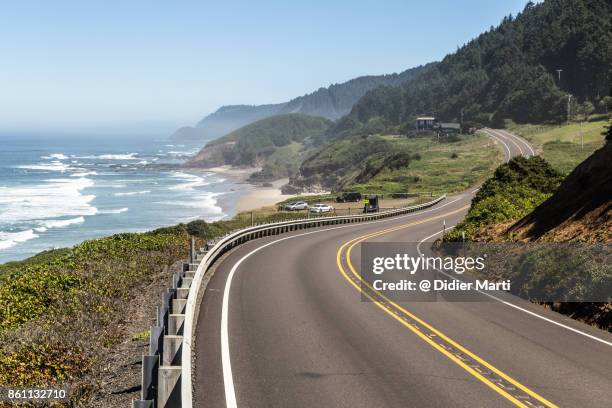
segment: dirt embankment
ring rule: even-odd
[[[612,165],[610,161],[612,157],[612,143],[608,142],[605,146],[600,149],[582,163],[564,180],[555,194],[539,206],[527,216],[507,228],[504,235],[510,236],[514,239],[530,241],[536,240],[549,241],[576,241],[604,243],[612,243]]]

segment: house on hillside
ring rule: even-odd
[[[416,120],[416,130],[417,132],[422,131],[433,131],[435,126],[436,121],[435,117],[425,116],[421,116],[423,117],[417,117]]]

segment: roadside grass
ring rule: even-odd
[[[507,121],[506,126],[508,130],[523,137],[533,144],[545,159],[557,170],[566,175],[570,173],[576,166],[587,158],[596,150],[602,147],[604,143],[604,132],[608,123],[606,120],[558,125],[519,125]],[[584,147],[580,146],[583,140]]]
[[[450,193],[462,191],[474,184],[487,178],[503,160],[503,153],[500,147],[486,136],[479,134],[472,135],[461,135],[458,141],[441,143],[432,138],[409,138],[394,136],[384,136],[388,140],[396,144],[398,149],[410,151],[417,158],[411,160],[407,166],[399,169],[385,169],[367,182],[351,184],[346,190],[365,193],[372,192],[382,193],[399,192],[419,192]]]
[[[71,389],[71,404],[78,405],[86,401],[94,390],[96,374],[101,369],[97,365],[105,350],[121,342],[126,335],[116,321],[136,293],[165,272],[172,263],[186,256],[189,239],[183,224],[146,233],[120,234],[84,242],[71,248],[47,251],[25,260],[0,265],[0,387],[38,387],[57,385],[69,385]]]

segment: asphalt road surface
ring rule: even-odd
[[[304,230],[260,239],[242,245],[226,255],[217,265],[202,302],[196,328],[194,388],[194,407],[481,407],[536,406],[612,407],[612,335],[516,298],[492,299],[485,302],[425,302],[395,303],[386,301],[370,290],[362,294],[358,276],[361,242],[409,242],[432,241],[441,233],[443,221],[448,228],[463,219],[475,191],[471,190],[449,198],[424,211],[381,221]],[[504,131],[486,129],[487,133],[503,147],[507,158],[519,155],[532,156],[535,152],[526,141]]]

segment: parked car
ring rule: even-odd
[[[331,212],[335,210],[332,206],[325,204],[319,204],[321,203],[313,205],[309,208],[310,212],[317,213]]]
[[[301,201],[299,202],[293,202],[289,203],[284,206],[284,209],[288,211],[292,211],[307,210],[309,205],[305,202]]]
[[[362,197],[361,193],[357,192],[345,192],[343,193],[342,193],[336,197],[336,202],[340,203],[349,202],[356,202],[361,201]]]

